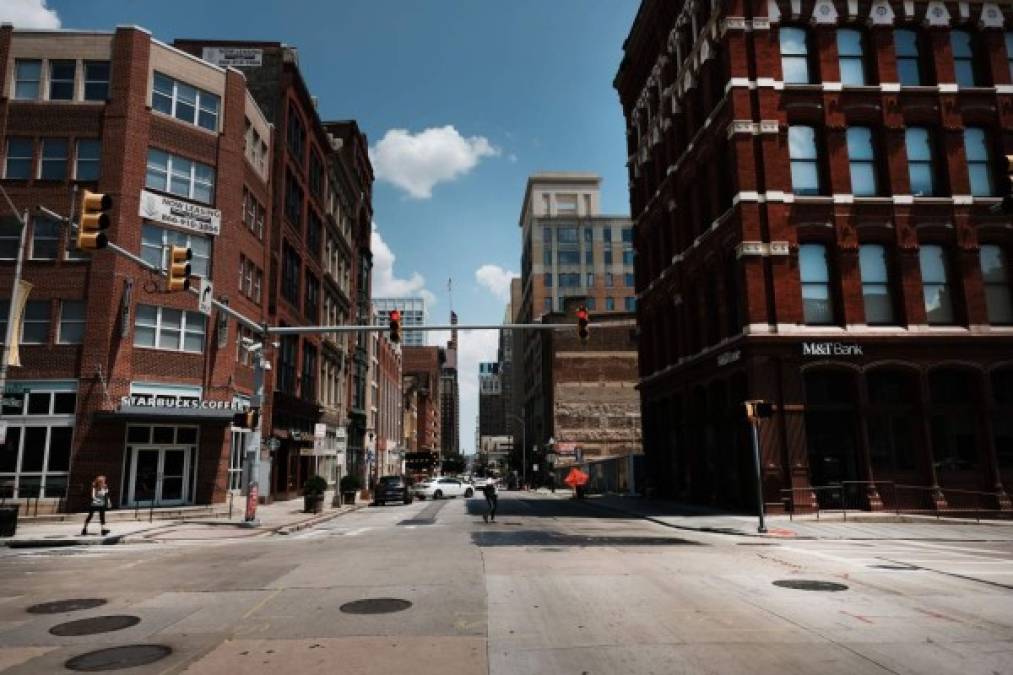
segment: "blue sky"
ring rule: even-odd
[[[431,298],[430,320],[444,322],[448,314],[447,278],[454,278],[453,304],[463,323],[498,322],[503,317],[506,272],[520,271],[520,237],[517,223],[526,177],[539,169],[596,171],[603,176],[602,208],[607,213],[627,214],[624,126],[617,97],[611,85],[639,0],[342,0],[338,1],[176,0],[169,2],[104,0],[2,0],[0,17],[68,28],[109,28],[118,24],[141,24],[167,43],[178,37],[277,40],[298,47],[302,71],[325,119],[355,118],[369,137],[378,178],[374,194],[375,219],[381,241],[374,238],[376,261],[375,292],[422,293]],[[462,335],[462,449],[473,449],[476,406],[477,361],[494,357],[495,333]]]

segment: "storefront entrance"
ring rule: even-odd
[[[161,447],[135,446],[133,450],[132,465],[136,468],[131,477],[128,500],[131,504],[144,504],[153,503],[159,506],[167,506],[180,505],[188,502],[190,497],[186,478],[189,474],[189,456],[188,448],[180,447]]]

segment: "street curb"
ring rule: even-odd
[[[10,548],[51,548],[77,546],[115,545],[122,543],[134,543],[131,538],[144,533],[149,533],[179,524],[178,522],[164,522],[160,525],[124,534],[100,536],[87,539],[74,535],[70,535],[66,538],[60,539],[12,539],[0,541],[0,545]]]
[[[587,506],[642,519],[673,529],[731,536],[741,536],[759,538],[786,539],[811,539],[812,537],[785,536],[745,532],[740,530],[727,530],[704,527],[692,527],[670,523],[653,516],[626,510],[617,507],[596,503],[592,500],[579,500]]]
[[[328,513],[289,525],[282,525],[268,531],[274,534],[283,535],[288,535],[331,520],[345,514],[354,512],[366,506],[365,504],[362,505],[354,505],[347,509],[342,509],[332,513]]]

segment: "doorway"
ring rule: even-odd
[[[811,371],[805,374],[806,415],[805,421],[811,486],[822,488],[817,491],[817,498],[822,508],[856,507],[860,504],[861,490],[856,481],[860,480],[858,457],[857,410],[854,377],[849,371],[827,369]]]
[[[190,458],[187,447],[134,446],[132,461],[134,468],[130,479],[129,492],[129,505],[177,506],[187,503],[190,499],[188,482]]]

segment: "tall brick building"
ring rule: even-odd
[[[1013,235],[1009,218],[990,212],[1006,188],[1002,155],[1013,151],[1013,14],[1008,3],[771,0],[763,3],[644,0],[630,32],[615,82],[627,122],[631,210],[634,218],[645,446],[660,490],[676,498],[748,506],[754,497],[748,433],[739,416],[743,399],[768,399],[778,405],[775,417],[761,425],[764,501],[776,505],[791,487],[798,502],[814,502],[811,486],[850,482],[849,499],[873,509],[899,502],[960,506],[964,489],[998,493],[992,505],[1011,507],[1004,488],[1013,480],[1013,318],[1010,263]]]
[[[142,28],[120,27],[113,32],[23,31],[0,27],[0,179],[18,209],[30,210],[23,279],[32,284],[20,337],[21,367],[11,368],[4,396],[18,402],[2,409],[7,441],[0,447],[0,483],[20,498],[39,494],[51,508],[81,508],[94,475],[107,475],[114,505],[179,505],[219,501],[241,482],[240,436],[229,434],[231,415],[249,402],[253,377],[248,355],[240,349],[238,324],[219,313],[200,314],[194,294],[164,291],[163,281],[108,249],[85,254],[72,248],[68,231],[33,211],[40,204],[70,216],[73,186],[105,193],[113,198],[109,239],[153,264],[166,266],[168,245],[185,245],[193,249],[193,274],[213,281],[215,295],[254,320],[266,320],[266,214],[273,208],[269,184],[274,131],[249,92],[242,72],[212,65],[158,41]],[[6,320],[18,247],[18,225],[5,204],[0,210],[0,314]]]
[[[402,351],[402,371],[405,382],[405,390],[416,395],[416,450],[420,452],[425,451],[440,455],[442,446],[441,442],[440,381],[442,367],[446,360],[445,351],[438,347],[403,346]]]
[[[269,322],[276,325],[368,323],[369,313],[371,198],[373,177],[364,136],[352,121],[324,122],[300,70],[297,49],[277,42],[181,40],[174,45],[208,61],[236,65],[245,75],[252,94],[278,132],[271,163],[273,172],[267,288]],[[339,438],[346,438],[348,471],[365,477],[364,449],[367,421],[368,351],[367,336],[305,334],[283,336],[274,352],[272,437],[280,441],[271,463],[271,494],[277,497],[296,497],[308,475],[319,472],[335,481]],[[319,442],[320,429],[325,442]]]

